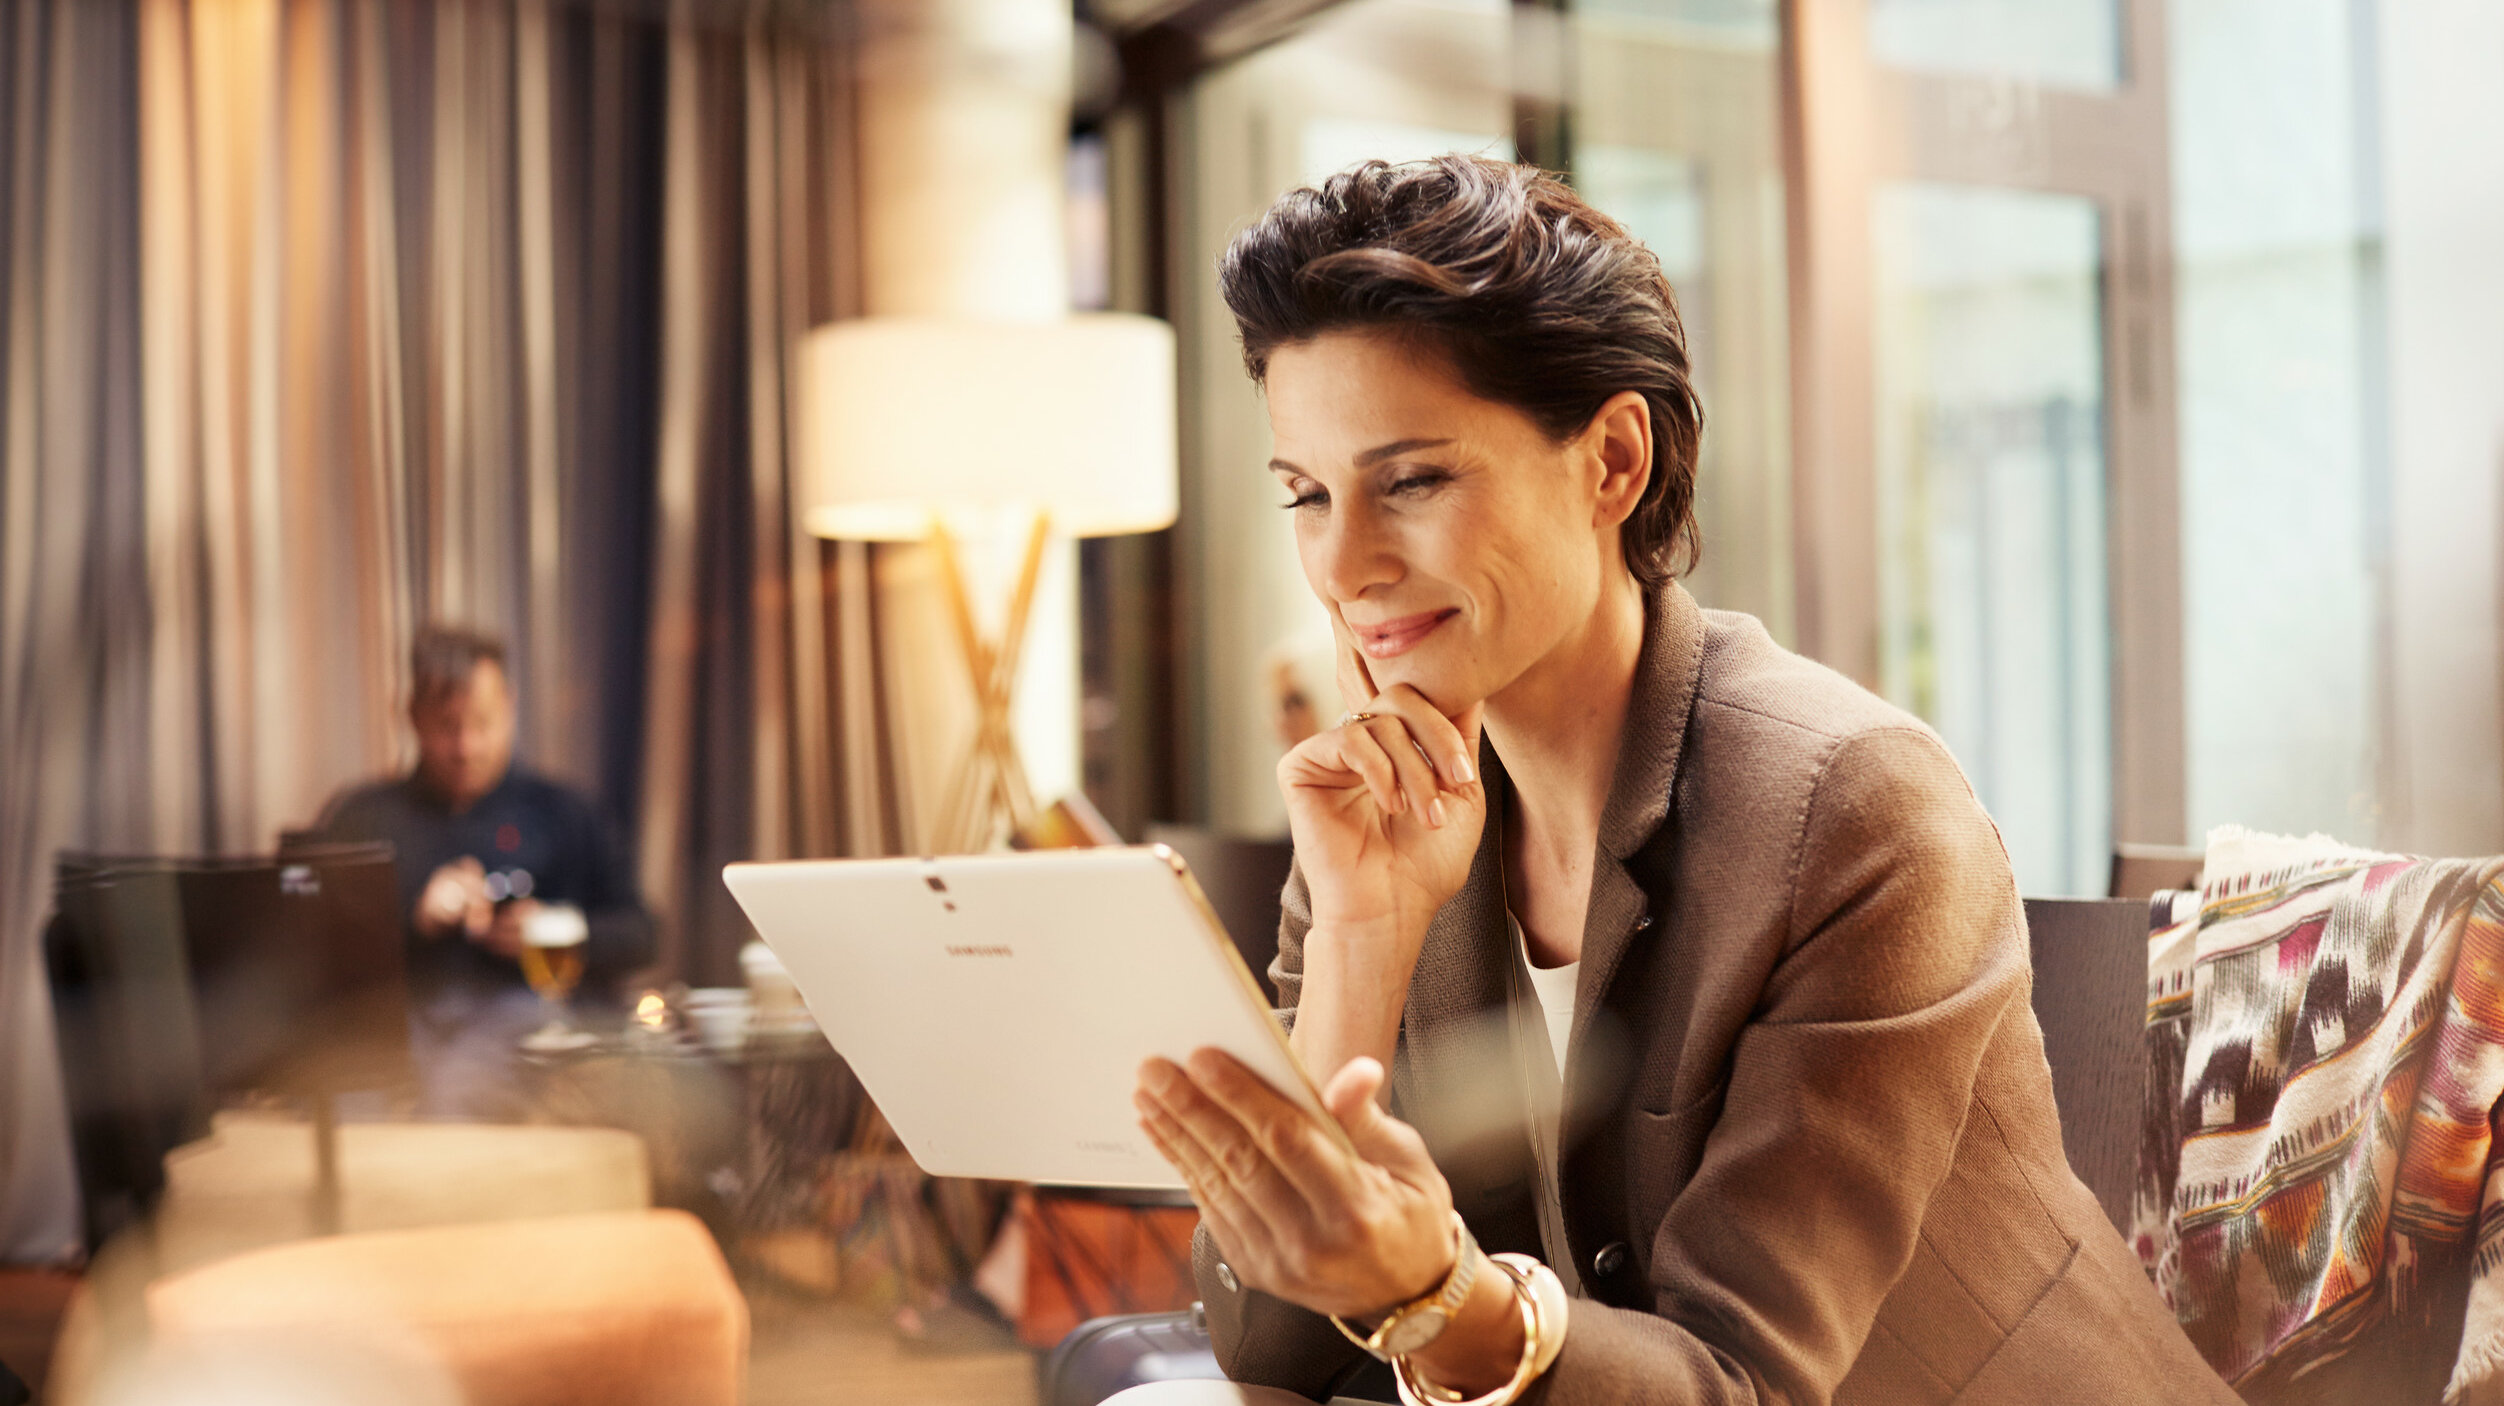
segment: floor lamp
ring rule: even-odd
[[[925,542],[933,549],[947,589],[953,630],[976,708],[976,730],[943,795],[931,842],[942,853],[985,848],[1005,820],[1012,829],[1030,821],[1035,806],[1011,722],[1015,686],[1036,586],[1050,539],[1152,531],[1171,525],[1176,511],[1175,363],[1172,330],[1155,318],[1090,313],[1056,322],[1025,323],[876,318],[835,323],[808,334],[800,350],[799,458],[807,529],[821,538]],[[1000,633],[987,639],[979,626],[961,543],[999,544],[1020,541],[1022,552]]]

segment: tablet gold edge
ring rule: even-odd
[[[1335,1142],[1353,1154],[1353,1146],[1335,1117],[1331,1116],[1317,1083],[1298,1058],[1266,995],[1249,971],[1241,953],[1181,855],[1169,846],[1158,842],[1149,848],[1176,876],[1187,899],[1200,916],[1204,939],[1217,949],[1225,965],[1257,1008],[1267,1016],[1263,1025],[1305,1087]]]

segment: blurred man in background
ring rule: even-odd
[[[586,796],[513,763],[516,707],[501,641],[461,627],[421,628],[412,647],[409,716],[419,749],[413,773],[350,789],[327,806],[320,828],[327,839],[392,843],[407,928],[414,1050],[427,1112],[472,1117],[519,1116],[527,1105],[518,1081],[518,1042],[546,1014],[523,978],[521,959],[525,931],[544,906],[572,905],[587,921],[585,993],[597,1001],[620,976],[652,960],[653,931],[622,858]]]

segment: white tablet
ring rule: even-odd
[[[925,858],[730,864],[725,882],[916,1161],[931,1174],[1108,1187],[1181,1187],[1181,1180],[1140,1130],[1132,1100],[1139,1063],[1154,1054],[1178,1061],[1204,1045],[1225,1050],[1336,1129],[1257,985],[1179,857],[1163,845]]]

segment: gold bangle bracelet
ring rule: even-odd
[[[1495,1260],[1510,1281],[1522,1319],[1524,1342],[1521,1358],[1511,1379],[1503,1386],[1477,1398],[1465,1398],[1423,1379],[1405,1353],[1392,1359],[1396,1388],[1404,1406],[1509,1406],[1539,1377],[1544,1309],[1529,1276],[1506,1260],[1517,1257],[1507,1256]]]
[[[1542,1338],[1534,1374],[1545,1374],[1562,1350],[1569,1325],[1570,1301],[1561,1281],[1553,1270],[1530,1255],[1506,1252],[1492,1257],[1500,1266],[1520,1271],[1528,1280],[1530,1287],[1540,1304]]]

